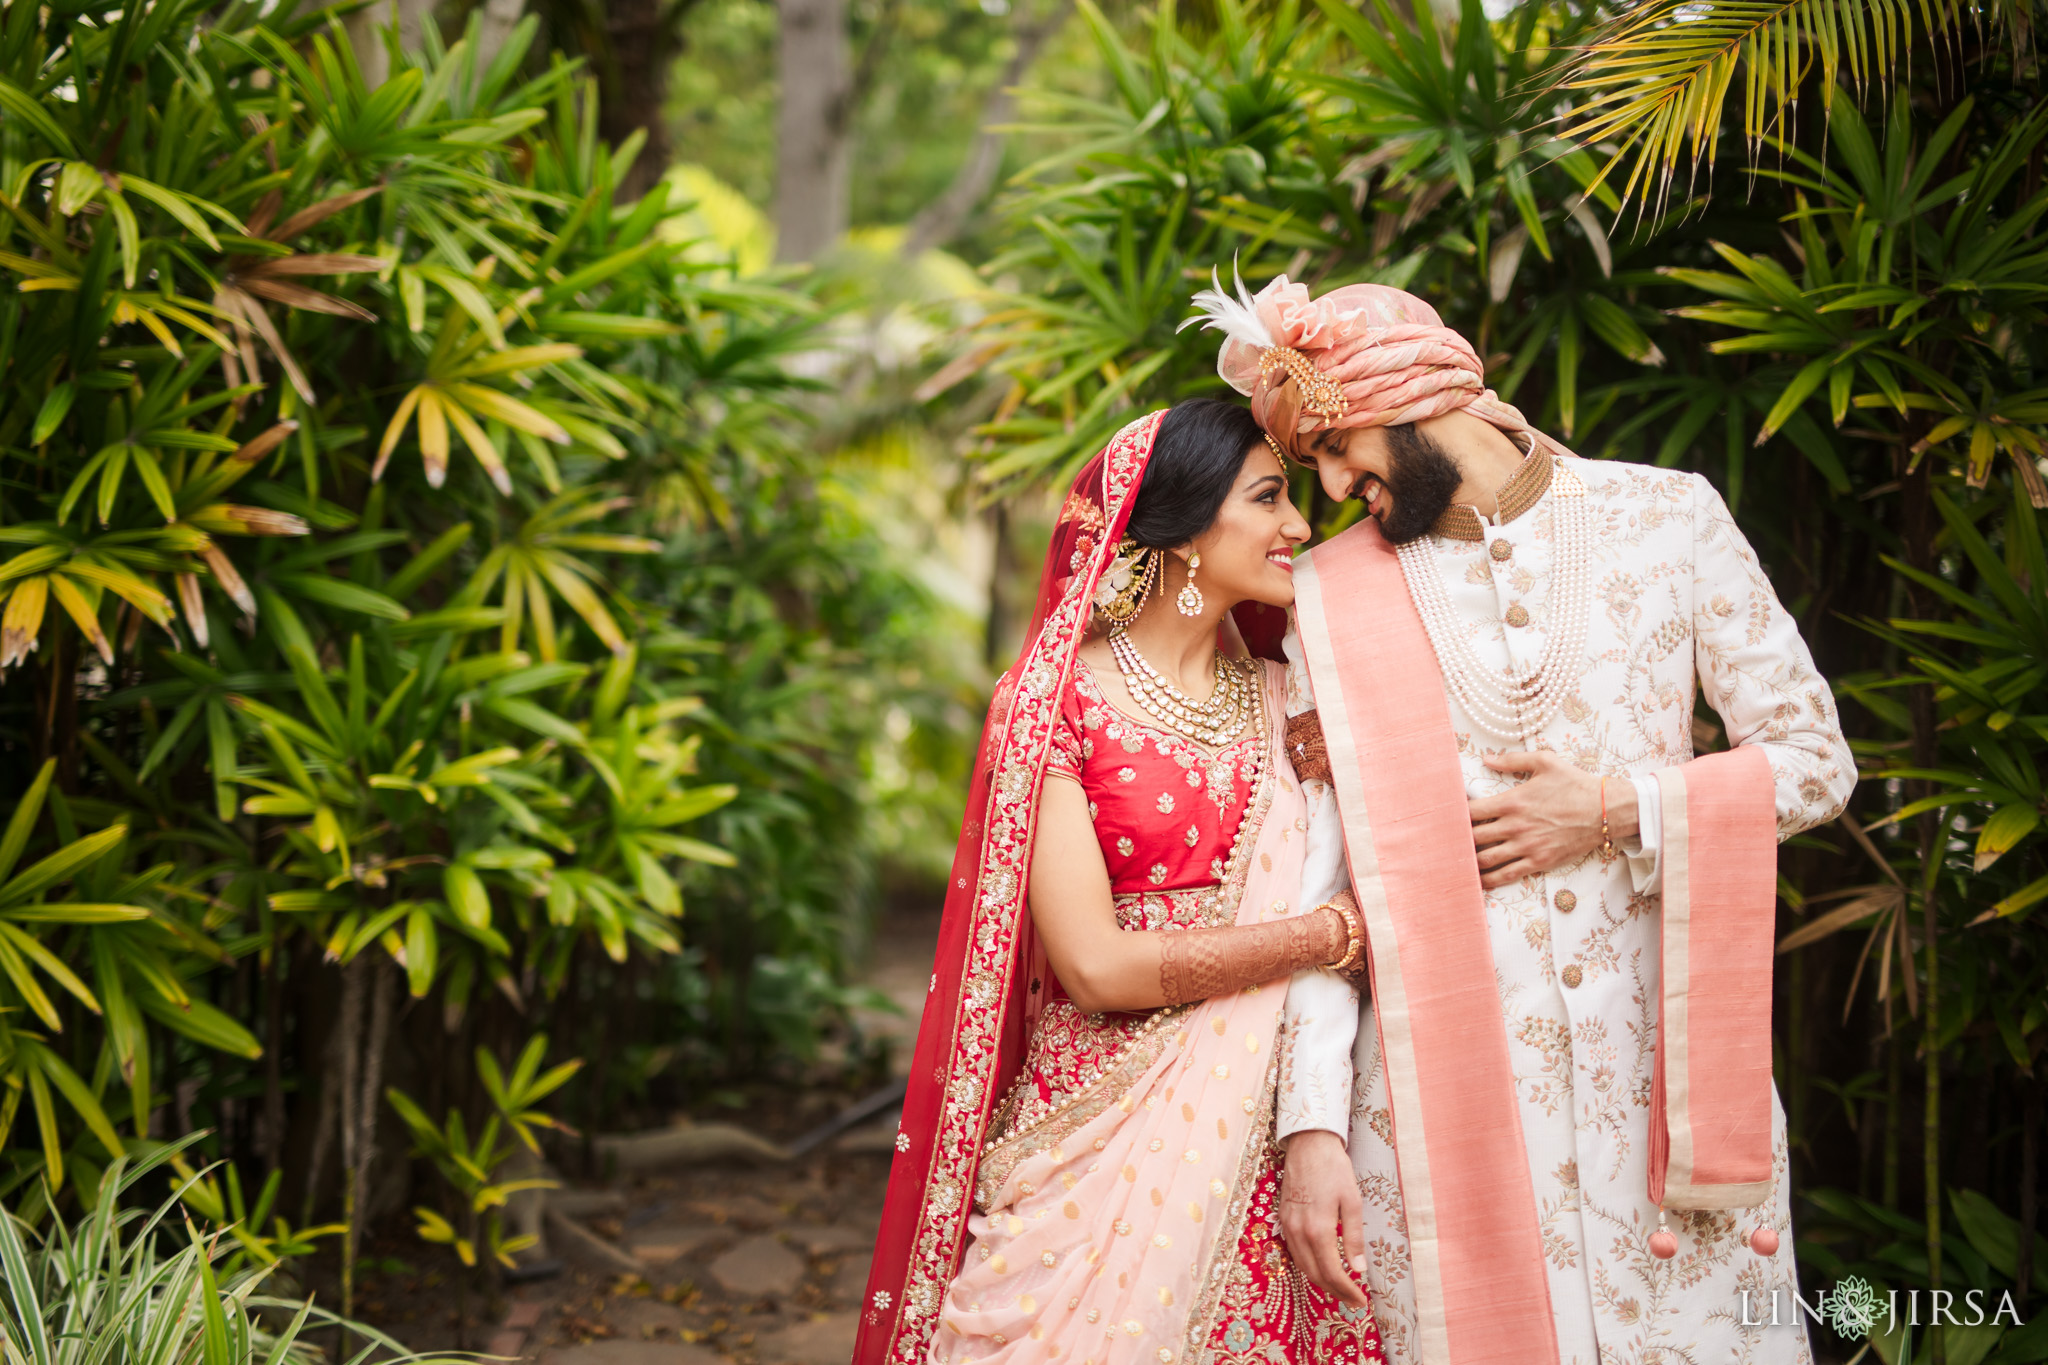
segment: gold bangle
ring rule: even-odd
[[[1365,946],[1365,934],[1362,916],[1351,900],[1341,895],[1318,906],[1318,910],[1327,908],[1336,912],[1344,922],[1347,936],[1346,951],[1339,959],[1326,965],[1341,974],[1354,970],[1362,957]]]

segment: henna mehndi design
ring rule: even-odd
[[[1298,780],[1303,782],[1318,781],[1328,784],[1332,782],[1332,771],[1317,711],[1313,710],[1287,718],[1284,729],[1285,747]]]
[[[1344,957],[1349,943],[1349,931],[1340,912],[1324,906],[1313,913],[1264,924],[1164,931],[1160,937],[1160,984],[1166,1005],[1173,1006],[1211,998],[1250,986],[1282,978],[1303,967],[1332,963]]]

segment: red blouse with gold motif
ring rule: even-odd
[[[1213,753],[1171,732],[1136,721],[1107,701],[1086,664],[1081,664],[1062,698],[1061,718],[1052,735],[1047,773],[1080,782],[1109,874],[1118,924],[1128,931],[1180,929],[1231,923],[1237,906],[1223,904],[1222,886],[1257,786],[1265,743],[1263,720],[1255,715],[1240,740]],[[1038,1122],[1106,1069],[1153,1016],[1151,1009],[1085,1014],[1074,1006],[1055,976],[1045,981],[1045,1004],[1028,1044],[1022,1072],[994,1132],[1009,1132]]]
[[[1077,779],[1083,788],[1114,891],[1119,897],[1219,885],[1223,878],[1256,783],[1263,742],[1256,718],[1239,740],[1213,754],[1179,735],[1135,721],[1105,699],[1087,665],[1079,665],[1062,699],[1061,723],[1054,730],[1047,771]],[[1154,928],[1162,925],[1125,923],[1128,928]]]

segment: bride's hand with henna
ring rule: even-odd
[[[1353,891],[1348,887],[1339,891],[1320,908],[1318,912],[1334,916],[1338,925],[1338,945],[1327,965],[1348,981],[1357,982],[1364,978],[1368,968],[1364,923]]]

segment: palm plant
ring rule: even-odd
[[[1657,0],[1614,13],[1560,79],[1561,89],[1593,92],[1575,112],[1571,132],[1582,145],[1607,144],[1603,180],[1624,164],[1630,166],[1622,197],[1665,198],[1682,158],[1711,173],[1726,132],[1724,106],[1739,79],[1743,100],[1738,132],[1753,154],[1774,140],[1793,141],[1796,106],[1811,81],[1825,120],[1845,105],[1841,87],[1888,92],[1906,68],[1917,42],[1935,48],[2008,39],[2016,52],[2030,45],[2034,6],[2026,0],[1977,6],[1880,0],[1840,4],[1801,0],[1722,0],[1706,7],[1689,0]]]
[[[1831,160],[1792,146],[1784,149],[1799,169],[1774,173],[1794,188],[1802,267],[1797,276],[1769,256],[1715,248],[1736,273],[1672,269],[1670,277],[1727,301],[1682,308],[1679,314],[1739,333],[1711,344],[1712,352],[1768,355],[1794,368],[1756,378],[1777,391],[1758,438],[1774,435],[1823,387],[1831,424],[1839,429],[1851,414],[1889,415],[1913,436],[1913,455],[1935,448],[1962,462],[1968,484],[1982,488],[2001,452],[2035,507],[2048,507],[2048,485],[2035,464],[2048,450],[2036,430],[2048,417],[2048,391],[2030,384],[2032,357],[1989,324],[2027,309],[2042,295],[2041,277],[2048,258],[2030,230],[2048,208],[2048,192],[2037,186],[2011,198],[2016,179],[2048,135],[2048,109],[2038,109],[2006,130],[1984,156],[1956,175],[1936,180],[1945,158],[1969,126],[1976,102],[1965,97],[1921,145],[1917,146],[1904,103],[1893,106],[1882,147],[1856,110],[1845,106],[1833,119]]]

